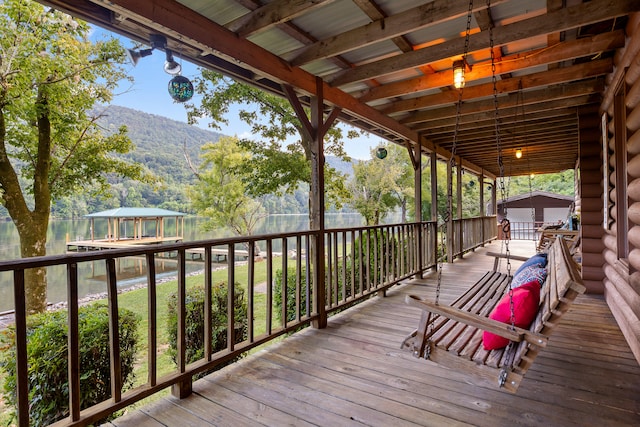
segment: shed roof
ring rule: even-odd
[[[507,203],[530,198],[537,197],[544,197],[557,199],[564,200],[571,202],[575,201],[575,197],[540,190],[536,190],[531,192],[509,197],[498,201],[498,204]]]
[[[186,214],[180,212],[157,208],[138,208],[123,207],[119,208],[93,213],[84,216],[90,218],[151,218],[168,217],[185,216]]]

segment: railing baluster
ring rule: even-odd
[[[356,296],[356,282],[355,284],[356,278],[355,274],[356,266],[356,259],[355,255],[356,253],[355,249],[356,234],[354,230],[350,231],[351,239],[350,243],[351,249],[351,263],[350,261],[351,269],[351,295]]]
[[[16,269],[14,272],[14,299],[15,313],[16,343],[16,394],[18,409],[17,417],[19,426],[29,426],[29,420],[28,375],[27,344],[26,306],[25,291],[25,275],[23,269]]]
[[[348,259],[347,254],[347,239],[346,232],[341,232],[342,246],[342,265],[341,274],[343,291],[345,295],[345,298],[347,298],[347,295],[353,297],[353,293],[347,287],[347,274],[346,276]]]
[[[339,296],[340,287],[339,274],[339,238],[338,240],[339,235],[337,231],[332,233],[333,237],[333,244],[334,248],[333,255],[333,274],[335,285],[336,301],[336,305],[338,305],[340,300],[346,301],[346,293],[343,285],[342,290],[342,297]]]
[[[287,314],[288,290],[288,272],[287,253],[288,249],[287,244],[287,239],[283,237],[282,242],[282,273],[281,296],[282,294],[281,309],[282,327],[285,328],[287,327],[288,313]],[[296,299],[297,301],[297,294]]]
[[[254,290],[255,280],[255,247],[257,242],[252,241],[250,244],[248,254],[249,254],[248,267],[248,278],[247,283],[248,299],[247,303],[248,341],[249,343],[253,343],[255,338],[254,333],[255,326],[254,323],[254,316],[255,308],[254,304],[255,294]]]
[[[306,233],[305,238],[305,269],[306,297],[306,316],[309,317],[311,316],[312,305],[311,286],[311,275],[310,266],[311,262],[310,257],[310,235]]]
[[[296,281],[295,285],[296,289],[296,311],[295,315],[298,322],[301,320],[302,295],[301,284],[301,275],[302,271],[301,248],[302,243],[301,236],[297,235],[296,238],[296,248],[295,252],[296,254],[295,267],[296,275],[295,273]]]
[[[69,393],[69,402],[70,416],[72,421],[77,421],[80,417],[80,372],[79,339],[78,297],[78,267],[76,263],[69,263],[67,267],[68,334],[68,371]]]
[[[267,238],[267,249],[267,265],[266,263],[267,276],[266,293],[267,291],[266,300],[266,334],[271,335],[272,331],[273,309],[273,291],[272,287],[273,279],[272,265],[273,261],[272,240]],[[283,294],[283,298],[287,298]]]
[[[378,228],[372,230],[373,232],[373,280],[374,288],[378,288],[381,283],[380,274],[379,267],[380,269],[380,251],[378,235],[379,228]]]
[[[235,244],[231,243],[228,246],[228,260],[227,301],[227,347],[229,352],[233,352],[235,347]]]
[[[106,258],[107,285],[109,318],[110,357],[111,369],[111,392],[113,401],[118,403],[121,399],[122,387],[121,360],[119,334],[118,307],[117,281],[116,262],[114,258]]]
[[[157,383],[157,297],[156,280],[155,255],[152,251],[146,254],[147,272],[148,296],[148,382],[152,387]]]
[[[204,313],[204,351],[206,360],[209,361],[212,359],[213,348],[212,347],[212,287],[213,286],[212,279],[212,246],[206,246],[203,248],[204,252],[204,286],[205,290]]]

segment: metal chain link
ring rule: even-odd
[[[499,128],[499,114],[497,84],[495,58],[493,34],[493,24],[491,21],[489,28],[491,62],[494,106],[494,117],[496,140],[496,144],[498,155],[498,162],[501,181],[501,193],[503,200],[504,218],[508,220],[508,214],[506,204],[506,191],[504,181],[504,161],[502,153],[500,129]],[[499,376],[499,386],[504,385],[508,375],[507,369],[511,369],[513,362],[515,350],[513,348],[513,342],[510,342],[506,350],[508,359],[503,366],[508,367],[503,369]],[[510,280],[509,285],[509,294],[510,324],[512,329],[515,329],[515,315],[513,297],[513,288]],[[509,244],[510,238],[510,228],[508,233],[503,233],[505,244],[505,248],[507,271],[507,275],[511,277],[511,269]],[[490,14],[491,1],[487,0],[487,9]]]

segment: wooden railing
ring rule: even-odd
[[[497,231],[496,216],[487,216],[482,217],[459,219],[453,220],[452,253],[452,257],[458,257],[465,253],[473,250],[496,238],[498,230]]]
[[[310,231],[212,240],[60,255],[0,262],[0,271],[12,271],[14,276],[16,331],[18,424],[25,427],[29,422],[27,347],[27,329],[24,286],[26,269],[62,265],[67,270],[69,369],[69,399],[70,415],[55,425],[88,425],[110,414],[170,386],[174,395],[183,397],[191,393],[191,382],[194,375],[207,371],[277,337],[313,322],[319,326],[326,324],[327,313],[338,311],[374,294],[382,294],[392,285],[436,266],[437,240],[437,226],[433,221],[348,229],[331,229],[324,232]],[[80,409],[80,393],[78,295],[83,278],[78,276],[78,267],[84,263],[103,263],[106,271],[110,329],[111,396],[109,400],[85,409]],[[148,294],[146,313],[138,313],[148,324],[148,373],[146,383],[129,390],[122,389],[118,338],[118,276],[117,261],[129,257],[142,258],[147,266],[146,286]],[[158,325],[157,316],[158,304],[163,303],[157,296],[158,281],[155,271],[156,259],[165,259],[170,254],[177,261],[178,328],[177,351],[177,368],[171,373],[158,372],[157,330],[165,325]],[[241,285],[247,297],[247,337],[239,343],[235,336],[236,322],[232,303],[228,305],[226,349],[216,352],[211,349],[211,326],[212,270],[214,259],[225,251],[227,260],[235,260],[239,254],[247,254],[246,262],[227,262],[227,290],[229,301],[234,301]],[[186,264],[196,257],[202,257],[203,269],[202,281],[205,287],[205,349],[203,358],[191,363],[186,361],[186,301],[187,283]],[[458,221],[456,228],[462,237],[463,248],[467,250],[495,237],[495,217]],[[265,298],[257,299],[256,270],[260,262],[266,263]],[[273,295],[278,285],[282,302],[278,305]],[[246,274],[238,275],[239,269],[246,269]],[[276,287],[276,276],[281,277]],[[256,318],[257,312],[266,313]]]

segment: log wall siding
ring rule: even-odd
[[[602,239],[604,233],[603,222],[602,152],[600,122],[596,113],[589,115],[580,115],[580,149],[579,168],[580,174],[576,202],[576,211],[580,212],[581,228],[582,277],[588,293],[604,293],[603,282],[604,277],[602,253],[604,246]]]
[[[611,102],[605,101],[602,110],[608,113],[610,185],[609,199],[610,205],[609,215],[610,225],[602,237],[604,248],[602,252],[604,278],[603,283],[605,298],[636,358],[640,363],[640,185],[640,32],[637,13],[630,21],[627,27],[627,42],[625,48],[619,51],[615,58],[616,70],[608,80],[608,92],[615,94]]]

